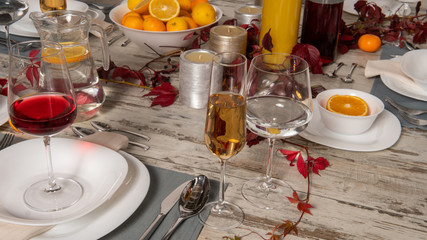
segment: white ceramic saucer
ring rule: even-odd
[[[75,240],[80,239],[91,240],[95,240],[100,238],[112,231],[128,219],[140,205],[145,198],[149,189],[150,181],[150,176],[146,167],[136,158],[122,151],[118,152],[127,160],[129,167],[128,173],[122,185],[113,196],[98,208],[82,217],[66,223],[56,225],[48,231],[38,236],[32,238],[31,240]]]
[[[390,112],[386,110],[381,113],[368,131],[358,135],[345,135],[333,132],[326,127],[322,121],[320,115],[317,101],[313,101],[313,117],[307,128],[298,135],[310,141],[334,148],[355,151],[366,152],[383,150],[395,144],[399,138],[401,133],[401,126],[399,120]]]
[[[47,178],[46,159],[44,147],[41,139],[37,138],[18,143],[0,151],[0,174],[1,178],[0,185],[0,220],[6,222],[25,225],[37,226],[58,224],[67,222],[81,217],[95,209],[111,197],[120,186],[127,175],[128,169],[127,161],[118,153],[110,149],[92,143],[69,139],[57,138],[52,138],[51,145],[54,172],[57,177],[61,176],[76,179],[82,186],[84,193],[81,199],[74,205],[63,210],[52,212],[41,212],[33,210],[26,205],[23,198],[24,191],[33,183],[41,179]]]
[[[0,95],[0,126],[7,122],[8,121],[8,117],[7,102],[7,97],[2,95]]]

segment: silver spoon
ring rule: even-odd
[[[80,137],[84,137],[88,135],[94,134],[95,132],[94,130],[86,128],[73,126],[72,129],[72,130],[76,135]],[[148,150],[150,148],[148,145],[135,142],[131,141],[128,141],[129,144],[137,146],[143,148],[144,150]]]
[[[338,64],[335,69],[332,73],[327,73],[323,74],[331,78],[337,78],[338,76],[337,77],[336,73],[344,64],[345,63],[342,62],[338,63]]]
[[[130,131],[126,130],[119,129],[113,128],[108,124],[103,122],[95,121],[91,121],[91,125],[96,129],[99,131],[118,131],[128,133],[142,138],[148,141],[150,140],[150,137],[149,137],[145,135]]]
[[[353,72],[358,65],[356,63],[352,63],[351,69],[350,70],[347,76],[346,76],[340,79],[344,82],[347,83],[352,83],[354,81],[351,77]]]
[[[210,188],[209,181],[207,177],[203,175],[199,175],[186,186],[183,191],[180,198],[179,202],[180,216],[172,227],[168,231],[163,237],[162,240],[166,240],[170,238],[172,234],[182,221],[197,214],[202,210],[206,203],[208,199]]]

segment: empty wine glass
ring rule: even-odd
[[[8,110],[11,123],[22,132],[35,136],[42,137],[46,153],[48,170],[47,179],[41,179],[27,188],[24,194],[24,201],[30,208],[39,211],[48,212],[57,211],[72,206],[82,197],[83,190],[80,184],[75,180],[64,177],[55,177],[53,167],[50,148],[51,136],[60,132],[72,124],[76,117],[77,113],[74,93],[62,46],[58,43],[46,41],[29,41],[12,45],[9,56],[10,60],[8,86]]]
[[[278,53],[270,53],[256,56],[252,61],[248,72],[247,117],[247,127],[253,132],[262,137],[268,138],[268,151],[266,175],[246,182],[242,188],[242,194],[244,198],[256,206],[266,209],[273,209],[283,207],[288,201],[286,197],[292,195],[293,190],[291,186],[283,181],[272,177],[273,168],[272,163],[275,152],[274,145],[275,139],[287,138],[296,135],[305,129],[312,117],[312,101],[310,83],[309,65],[306,61],[299,57],[291,55]]]
[[[244,214],[240,207],[224,200],[225,180],[225,165],[228,160],[242,150],[246,142],[246,74],[247,60],[245,56],[239,53],[221,53],[214,56],[212,67],[211,80],[207,111],[204,139],[207,147],[219,160],[221,167],[221,171],[219,195],[218,201],[208,203],[205,207],[203,212],[199,215],[199,219],[207,226],[217,229],[231,229],[237,227],[243,222]]]
[[[28,0],[3,0],[1,1],[0,2],[0,25],[3,26],[6,36],[6,40],[7,48],[10,49],[10,45],[9,26],[20,19],[25,16],[25,15],[28,11],[29,6],[28,4]]]

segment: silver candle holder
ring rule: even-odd
[[[197,109],[205,108],[207,104],[209,92],[211,71],[212,67],[212,60],[215,54],[213,51],[202,49],[195,49],[189,50],[181,54],[180,59],[179,84],[179,98],[180,102],[189,107]]]
[[[262,11],[262,7],[253,5],[244,5],[246,6],[241,6],[234,10],[234,17],[237,21],[237,24],[240,25],[254,23],[259,29],[261,24]],[[252,23],[252,20],[256,20],[255,19],[259,21],[253,21]]]
[[[209,49],[217,53],[230,52],[238,52],[246,55],[247,36],[247,32],[244,28],[237,26],[225,25],[215,26],[215,27],[211,28],[210,32]]]

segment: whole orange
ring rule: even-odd
[[[378,50],[381,46],[382,44],[381,40],[378,36],[371,34],[365,34],[361,36],[358,41],[358,47],[362,50],[368,52],[374,52]]]
[[[191,5],[191,9],[193,9],[197,4],[202,3],[208,3],[208,0],[193,0]]]
[[[173,18],[167,22],[166,27],[167,31],[179,31],[186,30],[188,29],[188,25],[186,21],[181,17],[175,17]]]
[[[122,17],[121,24],[124,25],[124,23],[128,17],[133,16],[139,17],[140,15],[137,13],[133,11],[127,13]]]
[[[196,23],[191,17],[183,16],[182,18],[187,22],[188,26],[189,29],[193,29],[198,27],[198,25]]]
[[[166,27],[164,23],[160,20],[154,17],[147,17],[144,21],[144,30],[149,31],[166,31]]]
[[[123,21],[122,25],[126,27],[135,29],[142,30],[144,29],[144,21],[141,16],[137,15],[139,16],[129,16]]]
[[[200,26],[204,26],[214,22],[216,19],[216,13],[214,7],[208,3],[199,3],[193,8],[192,13],[192,17],[195,22]]]

